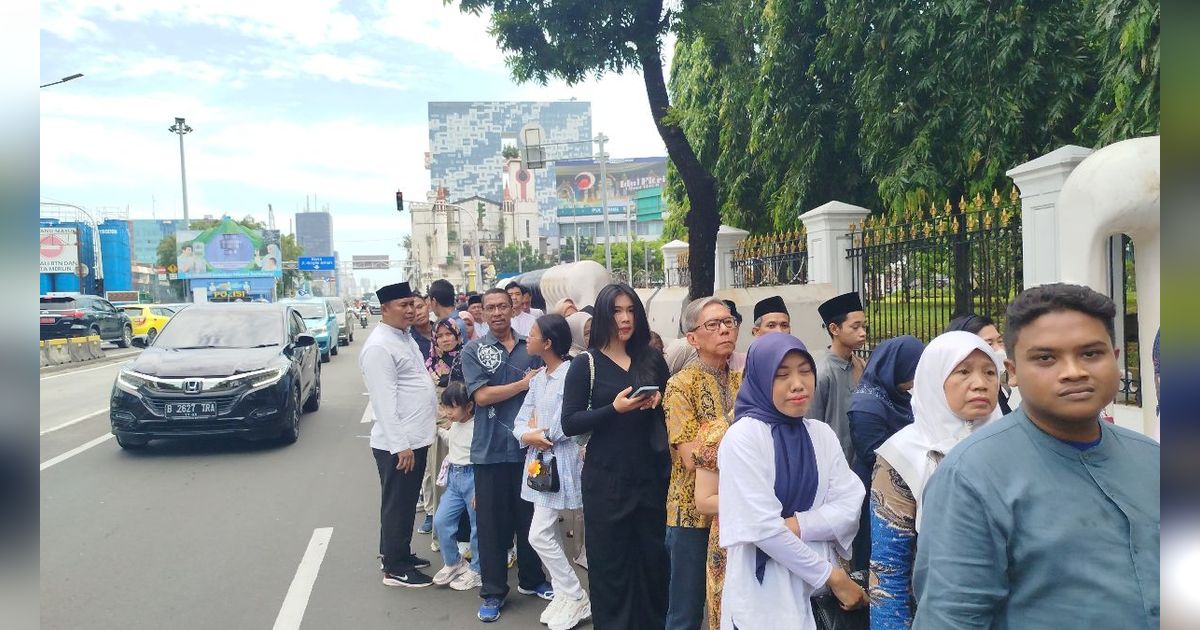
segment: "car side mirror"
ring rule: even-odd
[[[131,339],[131,343],[134,347],[139,348],[147,348],[148,344],[145,338],[141,337],[135,337]]]
[[[311,346],[315,345],[316,341],[313,335],[305,333],[299,333],[296,337],[292,347],[298,348]]]

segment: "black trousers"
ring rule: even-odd
[[[599,630],[663,630],[668,607],[669,561],[665,541],[667,479],[625,480],[609,471],[584,467],[582,489],[586,532],[585,543],[589,566],[589,585],[594,629]]]
[[[860,522],[858,531],[852,545],[852,556],[850,564],[852,571],[867,570],[869,566],[871,551],[871,533],[870,516],[871,512],[870,499],[870,487],[868,483],[868,489],[860,515]]]
[[[396,469],[396,456],[384,450],[372,449],[381,481],[380,546],[385,571],[394,574],[402,573],[413,569],[411,545],[417,502],[428,456],[428,447],[414,449],[414,466],[411,472],[405,473]]]
[[[533,513],[533,504],[520,498],[521,487],[524,472],[522,463],[501,463],[497,464],[474,464],[477,532],[482,586],[480,590],[480,597],[506,597],[509,591],[508,580],[507,553],[516,535],[516,546],[518,569],[518,584],[525,589],[532,589],[546,581],[539,557],[527,541]]]

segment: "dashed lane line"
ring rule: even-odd
[[[325,556],[333,531],[332,527],[315,529],[289,588],[274,624],[273,630],[298,630],[301,625],[319,570]]]

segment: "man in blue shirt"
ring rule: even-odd
[[[481,577],[480,597],[484,600],[477,616],[483,622],[497,621],[508,594],[507,551],[516,535],[519,593],[552,599],[554,594],[545,578],[539,557],[527,541],[533,514],[533,504],[519,498],[524,476],[524,450],[513,434],[514,422],[532,380],[541,366],[541,360],[528,354],[525,337],[514,331],[511,325],[513,306],[508,294],[500,289],[491,289],[483,295],[483,310],[489,332],[467,344],[462,353],[463,374],[467,389],[475,404],[475,421],[471,452],[476,491],[477,531]]]
[[[952,450],[931,477],[924,494],[925,507],[914,573],[917,607],[914,630],[1074,628],[1159,628],[1159,446],[1146,436],[1100,421],[1100,411],[1114,399],[1120,383],[1114,329],[1115,304],[1109,298],[1081,285],[1053,284],[1027,289],[1007,308],[1006,366],[1021,388],[1022,408],[979,429]]]

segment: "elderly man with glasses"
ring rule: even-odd
[[[697,358],[668,380],[664,401],[668,434],[672,457],[672,472],[667,498],[667,542],[671,567],[667,629],[700,629],[703,619],[706,583],[705,576],[711,518],[697,511],[695,492],[696,476],[692,453],[697,449],[700,427],[710,421],[725,421],[730,414],[742,379],[742,371],[729,369],[729,360],[735,349],[739,325],[728,306],[718,299],[710,297],[694,300],[685,307],[682,321],[687,340],[697,351]]]

